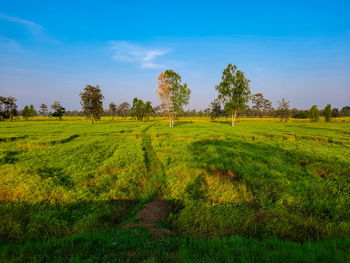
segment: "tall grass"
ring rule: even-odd
[[[180,118],[173,129],[168,129],[166,121],[149,121],[145,122],[104,120],[93,125],[83,121],[25,121],[5,122],[0,125],[0,237],[4,258],[18,257],[19,262],[29,250],[34,260],[45,261],[53,255],[60,261],[101,257],[111,261],[113,253],[119,253],[121,260],[127,257],[136,262],[150,257],[157,261],[208,262],[212,259],[225,262],[232,258],[244,261],[254,261],[281,262],[284,257],[292,261],[326,261],[334,254],[333,260],[341,262],[349,250],[350,218],[350,148],[350,122],[312,123],[261,121],[242,121],[233,129],[224,119],[217,122],[196,120],[184,121]],[[157,194],[171,204],[173,209],[168,221],[178,237],[167,238],[164,243],[156,241],[144,230],[121,230],[119,225],[129,219],[145,202]],[[120,245],[114,248],[114,241]]]

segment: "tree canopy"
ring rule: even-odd
[[[0,120],[5,119],[13,119],[13,116],[16,116],[18,112],[17,111],[17,106],[16,101],[18,100],[14,97],[6,97],[0,96]]]
[[[313,105],[310,110],[309,113],[309,117],[312,121],[317,122],[319,120],[320,114],[319,109],[318,111],[317,105]]]
[[[81,104],[84,112],[86,116],[90,116],[92,125],[93,124],[95,120],[96,121],[100,119],[101,114],[104,112],[103,107],[103,101],[104,97],[98,85],[94,86],[88,85],[86,85],[83,92],[80,93],[81,100]]]
[[[324,110],[324,113],[326,122],[330,122],[332,118],[332,111],[331,104],[327,104]]]
[[[109,105],[109,113],[110,113],[112,117],[112,121],[114,117],[117,112],[117,105],[113,102],[112,101]]]
[[[222,79],[219,85],[216,86],[216,90],[218,91],[218,100],[222,102],[226,111],[232,115],[232,126],[234,126],[236,117],[238,112],[247,108],[247,103],[250,98],[250,86],[249,84],[250,80],[246,78],[244,72],[237,70],[237,66],[230,64],[224,70],[222,75]]]
[[[281,121],[288,121],[290,114],[290,105],[289,101],[288,101],[284,98],[282,98],[282,100],[277,102],[279,105],[277,109],[277,115],[280,117]]]
[[[158,87],[156,91],[162,103],[162,108],[164,114],[169,116],[170,127],[174,127],[174,118],[179,112],[183,110],[183,106],[188,104],[189,102],[191,91],[187,86],[187,83],[182,84],[181,76],[173,70],[168,69],[163,73],[162,71],[159,75],[157,80],[158,82]]]
[[[252,103],[254,104],[253,108],[256,112],[257,116],[263,117],[263,114],[267,112],[272,109],[272,105],[271,101],[265,98],[264,97],[262,93],[257,93],[252,96]]]
[[[153,111],[150,100],[149,102],[148,100],[145,104],[142,100],[135,97],[133,101],[133,104],[130,110],[131,114],[132,117],[138,119],[136,120],[144,121],[142,120],[146,117],[148,120],[151,115]]]

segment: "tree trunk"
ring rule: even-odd
[[[171,129],[172,125],[172,117],[170,113],[169,118],[169,126]]]
[[[237,114],[237,110],[233,110],[235,111],[232,111],[232,127],[234,127],[235,123],[236,116]]]
[[[93,126],[94,122],[94,118],[92,114],[91,116],[91,123]]]

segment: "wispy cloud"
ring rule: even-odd
[[[146,48],[142,46],[125,41],[111,41],[110,43],[111,47],[114,52],[113,57],[115,60],[139,64],[143,68],[162,68],[166,66],[156,62],[157,58],[165,55],[171,51],[168,49],[154,49]]]
[[[19,44],[14,40],[9,38],[4,37],[0,35],[0,47],[4,47],[4,48],[20,50],[21,48]]]
[[[0,20],[4,20],[8,22],[14,23],[25,27],[37,40],[53,43],[58,44],[56,43],[61,43],[60,42],[54,39],[53,39],[46,34],[44,28],[40,25],[31,21],[16,17],[3,14],[0,14]]]

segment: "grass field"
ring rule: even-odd
[[[144,122],[114,121],[106,118],[92,126],[88,121],[26,121],[4,122],[0,124],[0,261],[28,261],[70,261],[161,262],[278,262],[345,262],[350,260],[350,124],[345,117],[332,123],[313,123],[297,121],[282,123],[272,119],[243,119],[233,128],[223,119],[212,123],[205,119],[180,119],[171,130],[166,121],[153,120]],[[154,199],[160,199],[168,205],[170,210],[166,220],[154,222],[154,228],[167,229],[167,234],[153,235],[148,228],[138,225],[137,213]]]

